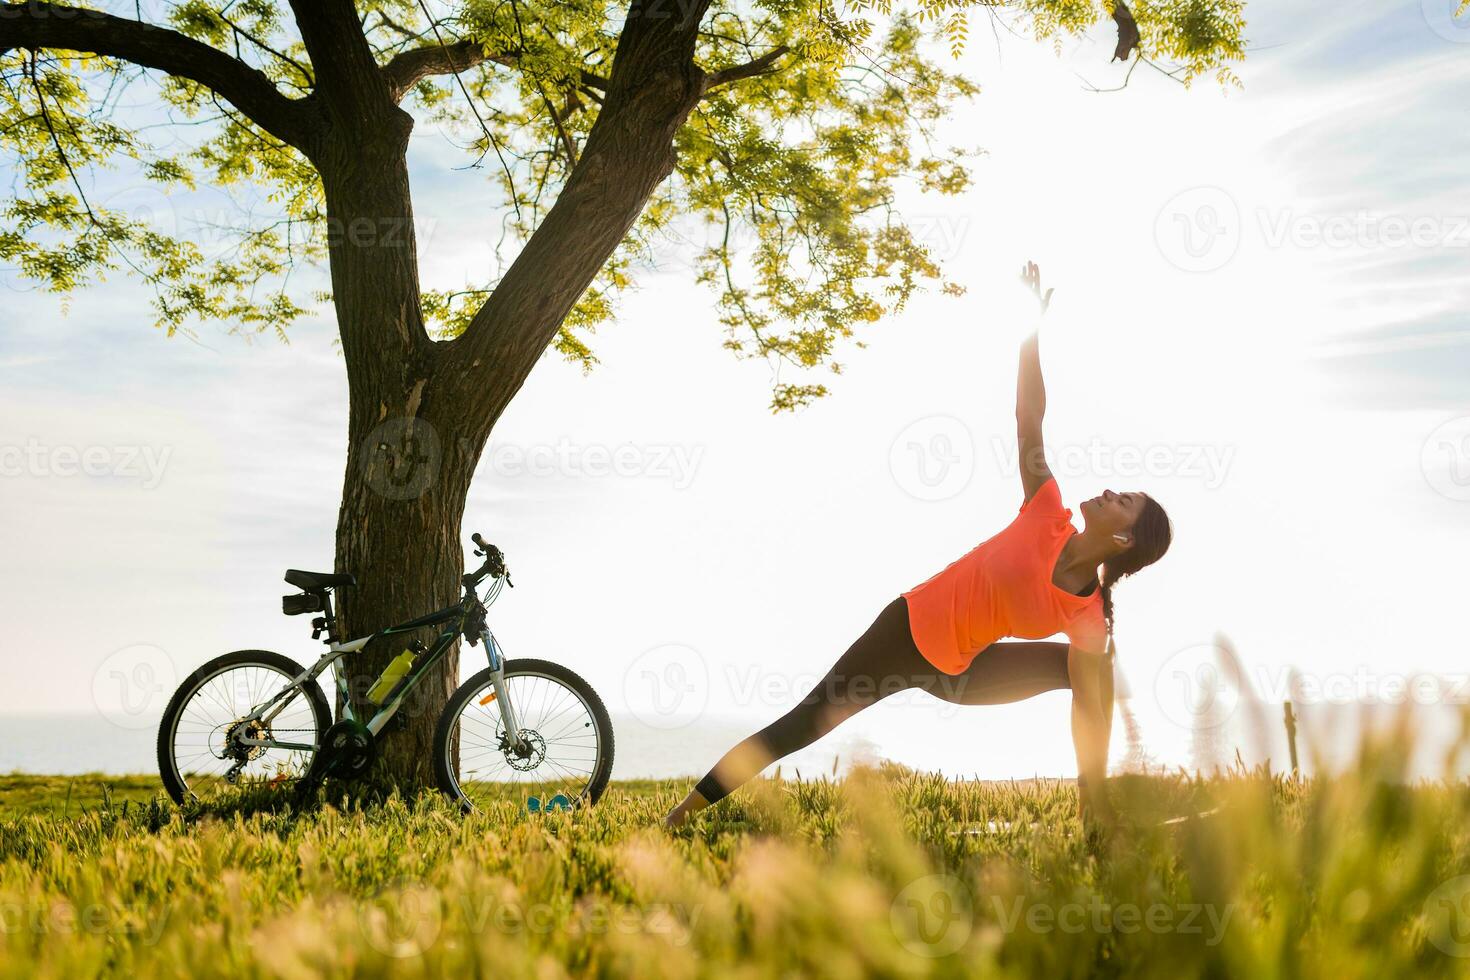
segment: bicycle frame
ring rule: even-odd
[[[467,617],[483,605],[471,591],[460,603],[364,637],[344,642],[329,642],[327,652],[269,700],[255,707],[242,721],[261,721],[268,725],[307,684],[332,667],[338,701],[342,708],[342,720],[361,720],[352,707],[347,679],[340,665],[345,656],[361,651],[374,639],[409,633],[426,627],[440,625],[444,627],[429,650],[395,686],[385,700],[364,724],[375,738],[396,714],[412,690],[441,659],[465,628]],[[502,685],[505,657],[492,633],[482,620],[478,634],[486,652],[497,703],[511,746],[520,746],[521,736],[514,709]],[[317,743],[288,742],[272,738],[241,737],[237,740],[242,745],[312,751],[320,749]],[[498,580],[489,593],[492,602],[503,580]]]

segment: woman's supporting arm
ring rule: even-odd
[[[1073,693],[1071,721],[1079,775],[1079,800],[1084,816],[1093,816],[1106,823],[1113,823],[1114,815],[1105,790],[1106,771],[1111,725],[1112,699],[1111,658],[1105,654],[1082,651],[1074,645],[1068,649],[1068,671]]]

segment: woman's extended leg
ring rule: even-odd
[[[928,666],[915,647],[910,632],[906,601],[901,597],[888,604],[862,636],[857,639],[802,701],[780,718],[728,751],[685,799],[665,819],[665,826],[678,826],[692,813],[721,799],[776,760],[809,745],[863,709],[892,694],[912,686],[915,675]]]
[[[951,703],[969,705],[1007,704],[1050,691],[1071,689],[1067,663],[1069,644],[1050,641],[1008,641],[995,643],[978,653],[962,675],[949,675],[936,670],[916,648],[910,631],[906,601],[900,598],[889,604],[864,634],[847,650],[818,685],[790,712],[731,749],[665,819],[665,827],[679,826],[693,813],[723,798],[772,762],[810,744],[869,705],[900,691],[917,687]]]

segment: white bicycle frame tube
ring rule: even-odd
[[[346,655],[361,651],[374,637],[370,635],[343,643],[330,644],[326,653],[273,698],[251,712],[244,720],[259,720],[269,724],[303,688],[305,683],[315,680],[329,665],[333,667],[334,678],[340,680],[339,663]],[[503,670],[505,659],[492,633],[486,628],[481,633],[491,673],[491,684],[495,692],[497,706],[507,733],[515,733],[511,745],[520,742],[520,729],[514,707],[504,685]],[[317,744],[291,743],[270,739],[239,738],[241,744],[316,751]],[[375,738],[396,714],[401,702],[387,711],[378,713],[364,725]]]
[[[362,650],[373,637],[369,635],[352,641],[330,644],[327,651],[309,668],[304,671],[271,699],[259,706],[242,720],[248,721],[259,720],[268,724],[287,707],[296,694],[300,693],[306,683],[312,681],[326,670],[329,665],[334,668],[334,678],[338,677],[338,663],[344,656]],[[318,744],[290,743],[272,739],[239,738],[241,744],[274,747],[317,750]]]

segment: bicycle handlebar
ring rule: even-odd
[[[507,584],[511,584],[508,569],[505,563],[503,552],[497,547],[487,542],[478,532],[473,532],[470,538],[479,549],[475,554],[485,556],[485,561],[479,569],[464,576],[466,588],[472,588],[489,575],[506,578]]]

